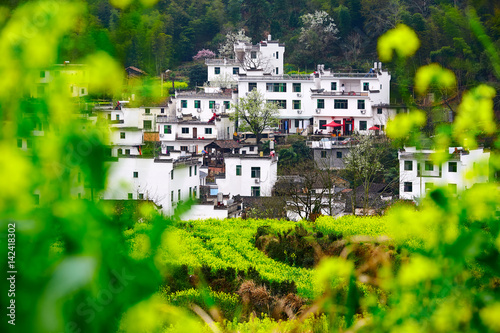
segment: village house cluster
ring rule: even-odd
[[[327,169],[344,168],[343,158],[349,153],[349,145],[341,145],[335,138],[355,134],[383,134],[388,121],[400,110],[390,104],[390,73],[377,61],[368,73],[336,73],[319,65],[314,73],[307,75],[300,74],[292,75],[284,74],[284,58],[285,46],[270,37],[256,45],[240,42],[234,44],[234,57],[230,59],[206,59],[208,81],[202,91],[177,92],[162,105],[134,107],[128,107],[128,101],[119,101],[112,104],[95,105],[93,121],[107,120],[110,124],[110,153],[113,158],[109,163],[109,178],[101,199],[108,200],[149,200],[166,214],[172,214],[180,203],[192,198],[199,200],[183,218],[231,217],[240,215],[244,208],[241,198],[271,196],[277,178],[277,154],[273,151],[274,137],[296,134],[305,136],[324,135],[324,139],[308,142],[320,167]],[[399,153],[400,165],[400,198],[414,200],[422,197],[428,189],[435,185],[449,184],[457,192],[471,185],[464,180],[463,173],[474,165],[475,161],[489,157],[489,153],[449,148],[453,158],[444,166],[434,166],[430,160],[430,151],[418,151],[414,148],[407,148]],[[279,110],[279,126],[264,131],[263,139],[272,141],[269,155],[260,151],[251,133],[238,133],[231,115],[239,98],[246,97],[253,90],[259,91],[267,102],[277,103]],[[67,88],[72,97],[88,95],[88,72],[84,66],[65,63],[40,73],[40,82],[33,96],[42,96],[54,77],[65,74],[69,79]],[[85,195],[85,189],[81,186],[74,191],[80,197]],[[18,146],[23,149],[29,149],[29,143],[21,141]],[[139,69],[131,67],[126,72],[141,74]]]

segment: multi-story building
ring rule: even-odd
[[[254,73],[247,75],[240,75],[238,81],[238,95],[244,97],[253,89],[260,91],[268,102],[278,103],[281,121],[280,128],[281,133],[326,133],[332,131],[325,126],[333,121],[339,124],[339,134],[349,135],[355,132],[368,135],[370,127],[377,126],[383,131],[389,118],[394,116],[396,112],[389,105],[390,74],[380,68],[382,64],[376,63],[376,68],[370,73],[334,73],[329,70],[324,70],[322,65],[318,65],[318,71],[310,75],[264,75],[260,73]]]
[[[200,184],[199,169],[201,164],[197,158],[193,158],[189,156],[174,158],[141,158],[138,156],[123,156],[115,161],[109,162],[110,171],[106,188],[103,195],[103,199],[118,200],[151,200],[167,214],[172,214],[177,204],[181,201],[185,201],[190,198],[199,198],[199,188]]]
[[[239,76],[249,74],[255,72],[259,72],[266,75],[279,75],[283,74],[283,62],[285,46],[277,41],[272,39],[270,34],[267,41],[261,41],[260,43],[253,45],[249,43],[239,42],[234,44],[234,58],[230,59],[206,59],[205,63],[208,67],[208,82],[221,81],[229,81],[227,80],[237,81]]]
[[[458,193],[472,186],[477,183],[487,182],[489,178],[489,171],[488,164],[490,153],[485,151],[482,148],[468,151],[460,147],[453,147],[449,148],[449,152],[450,156],[448,161],[440,165],[435,165],[431,158],[431,154],[436,153],[432,150],[418,150],[414,147],[407,147],[402,151],[400,151],[398,155],[400,163],[400,199],[417,200],[425,196],[426,192],[437,186],[446,187],[453,193]]]
[[[273,187],[277,179],[277,158],[274,156],[260,156],[256,154],[228,154],[224,156],[224,164],[225,172],[222,177],[218,177],[215,179],[218,191],[226,194],[257,197],[262,196],[271,196]]]
[[[70,64],[68,61],[63,64],[57,64],[45,70],[41,70],[39,73],[39,80],[36,86],[36,90],[31,92],[31,96],[37,98],[42,96],[51,89],[65,89],[70,97],[78,97],[87,96],[89,92],[89,81],[90,75],[87,66],[82,64]]]

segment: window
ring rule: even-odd
[[[181,191],[182,190],[178,189],[178,200],[181,200]]]
[[[205,128],[205,134],[212,134],[212,128]]]
[[[258,187],[251,187],[251,196],[256,197],[260,197],[260,187],[256,186]]]
[[[128,199],[131,200],[133,199],[133,193],[128,193]]]
[[[425,171],[432,171],[434,170],[434,166],[432,162],[430,161],[425,161]]]
[[[286,109],[286,100],[267,100],[268,103],[273,103],[277,104],[279,109]]]
[[[359,121],[359,130],[367,130],[367,121]]]
[[[413,170],[413,161],[404,161],[404,169],[405,171],[409,171]]]
[[[224,101],[223,103],[225,110],[231,109],[230,108],[230,101]]]
[[[161,108],[161,114],[164,114],[164,108]]]
[[[174,170],[171,170],[170,174],[171,176],[171,180],[175,179],[174,178]]]
[[[220,67],[215,67],[214,70],[214,74],[216,75],[220,74]]]
[[[130,149],[125,149],[125,155],[129,156],[130,154]]]
[[[241,165],[236,165],[236,176],[241,176],[242,172],[241,171]]]
[[[279,68],[277,66],[275,69],[275,72],[278,76],[279,72]]]
[[[188,146],[180,146],[180,150],[182,151],[186,151],[187,153],[188,149]]]
[[[266,91],[271,92],[286,92],[286,83],[266,83]]]
[[[301,83],[293,83],[292,88],[293,88],[292,91],[295,92],[301,92]]]
[[[404,192],[412,192],[412,182],[404,182]]]
[[[326,126],[325,126],[327,122],[326,120],[320,120],[319,123],[319,129],[326,129]]]
[[[358,109],[365,109],[365,100],[359,100],[357,101],[358,107]]]
[[[343,152],[339,151],[337,152],[336,153],[336,157],[338,158],[342,158],[342,153]]]
[[[116,120],[120,120],[120,118],[119,114],[116,114]]]
[[[193,197],[196,198],[197,198],[197,186],[194,186],[193,191]]]
[[[194,103],[194,108],[201,108],[201,101],[199,100],[195,100]]]
[[[448,183],[448,188],[451,193],[456,194],[457,192],[457,184],[450,183],[449,185]]]
[[[139,200],[143,200],[144,198],[144,194],[143,193],[139,193],[139,197],[138,198]]]
[[[300,123],[301,122],[297,119],[296,118],[294,122],[295,128],[299,128]]]
[[[293,109],[301,109],[301,101],[299,100],[294,100],[292,101],[293,107]]]
[[[167,146],[166,149],[167,153],[173,151],[174,150],[174,146]]]
[[[363,85],[363,91],[369,91],[369,84],[368,82],[364,82]]]
[[[133,174],[133,178],[138,178],[138,172],[134,171]]]
[[[448,172],[455,172],[456,174],[457,170],[457,162],[449,162],[448,165]]]
[[[251,167],[251,178],[260,178],[260,167]]]
[[[23,144],[22,139],[18,139],[17,142],[17,146],[18,148],[22,148]]]
[[[184,134],[188,134],[189,132],[189,128],[185,127],[182,127],[181,132]]]
[[[145,114],[150,114],[150,108],[146,108],[145,110]]]
[[[233,74],[239,74],[239,68],[237,67],[233,67]]]
[[[164,134],[171,134],[172,130],[171,125],[164,125]]]
[[[337,82],[331,82],[331,89],[332,91],[336,91],[337,89]]]
[[[377,114],[382,114],[382,108],[377,108]]]
[[[257,57],[257,52],[255,51],[251,51],[251,59],[256,59]]]
[[[40,78],[45,78],[46,74],[46,72],[44,71],[40,71]]]
[[[144,120],[143,123],[143,128],[146,130],[151,130],[152,128],[152,121],[150,120]]]
[[[174,191],[171,191],[171,202],[175,201],[174,200]]]
[[[322,150],[321,153],[321,158],[326,158],[327,157],[327,153],[326,150]]]
[[[118,155],[123,155],[123,151],[121,148],[117,150]]]
[[[250,146],[252,147],[249,147],[249,149],[252,153],[253,152],[255,147],[254,146]]]
[[[215,107],[215,101],[209,101],[209,107],[210,109],[214,109]]]
[[[346,99],[335,99],[334,102],[334,109],[347,109],[348,107],[348,100]]]
[[[279,52],[276,52],[276,59],[279,59]]]
[[[317,108],[320,109],[324,109],[324,99],[318,99],[317,102]]]
[[[187,108],[187,100],[181,100],[181,108]]]
[[[257,87],[257,83],[253,82],[249,82],[248,85],[248,91],[251,91],[255,89],[256,91]]]
[[[192,166],[189,166],[189,177],[193,176],[192,175]]]
[[[194,174],[196,177],[197,173],[197,165],[195,165],[194,168]]]
[[[189,187],[189,198],[193,197],[192,196],[192,187]]]
[[[120,139],[125,139],[126,135],[125,137],[125,132],[120,132]]]
[[[84,95],[85,93],[85,89],[82,88],[81,91],[81,95]]]

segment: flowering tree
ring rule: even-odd
[[[210,59],[215,57],[215,53],[212,51],[207,49],[203,49],[199,51],[198,52],[193,58],[194,60],[205,59]]]
[[[310,13],[300,16],[303,24],[299,37],[299,41],[303,46],[303,55],[317,63],[322,58],[326,58],[332,49],[332,45],[339,39],[338,35],[339,31],[334,21],[326,11],[315,11],[314,13]]]
[[[242,29],[237,32],[238,33],[233,32],[229,32],[226,34],[226,38],[224,42],[220,45],[218,52],[221,57],[230,58],[234,57],[234,44],[238,42],[242,42],[249,43],[251,42],[251,38],[245,35],[245,31]]]
[[[264,99],[263,95],[258,91],[254,89],[249,93],[247,97],[241,98],[234,108],[235,108],[234,118],[241,121],[239,129],[243,131],[250,131],[256,135],[256,143],[259,144],[260,142],[262,132],[266,129],[277,126],[279,123],[279,115],[278,106],[273,103],[267,103]]]

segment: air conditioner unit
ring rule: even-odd
[[[302,97],[302,94],[301,93],[297,93],[297,97]]]
[[[197,112],[200,113],[201,113],[202,109],[201,111],[201,108],[197,108]]]
[[[302,114],[302,110],[297,110],[298,115],[299,114]]]
[[[258,178],[255,179],[255,184],[260,184],[260,179]]]
[[[316,113],[319,114],[321,113],[321,109],[316,109]]]
[[[366,112],[366,110],[360,110],[361,114],[365,114]]]
[[[160,138],[163,138],[164,136],[163,132],[162,134],[161,132],[159,135]]]

